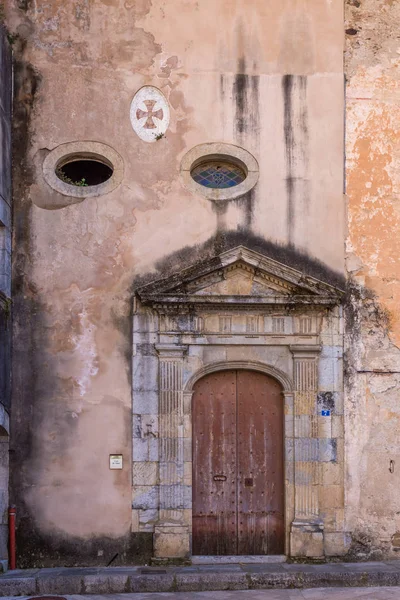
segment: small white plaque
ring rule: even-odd
[[[143,86],[135,95],[132,101],[130,111],[130,117],[133,129],[140,138],[146,142],[155,142],[164,136],[169,126],[170,115],[170,111],[168,103],[164,95],[159,89],[152,86]]]
[[[109,460],[110,458],[110,466],[109,468],[113,470],[118,469],[122,469],[123,467],[123,455],[110,455]]]

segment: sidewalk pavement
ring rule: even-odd
[[[289,589],[261,590],[218,591],[204,592],[150,593],[115,594],[111,595],[69,595],[62,597],[58,596],[54,597],[45,596],[46,600],[83,600],[399,600],[400,587],[390,587],[336,588],[317,588],[298,590]],[[31,597],[4,597],[4,600],[35,600]]]
[[[148,592],[190,592],[228,590],[254,590],[283,588],[294,589],[337,587],[400,586],[400,561],[354,563],[332,563],[315,565],[301,564],[248,564],[202,565],[179,567],[142,567],[58,568],[34,569],[8,571],[0,576],[0,596],[17,596],[91,594],[110,594]]]

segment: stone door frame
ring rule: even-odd
[[[151,419],[159,425],[146,442],[147,430],[141,440],[133,439],[133,444],[156,442],[157,452],[147,464],[154,494],[151,506],[153,512],[154,554],[156,558],[185,558],[191,556],[192,489],[191,485],[192,465],[192,403],[193,387],[196,382],[209,373],[230,369],[242,369],[259,371],[276,379],[282,385],[284,406],[285,544],[285,556],[303,555],[305,545],[311,544],[313,556],[323,556],[323,527],[318,508],[317,469],[318,456],[312,456],[315,451],[316,433],[311,425],[313,408],[317,404],[318,376],[318,366],[321,347],[318,343],[304,345],[292,344],[289,338],[280,347],[290,356],[287,369],[280,369],[266,361],[242,360],[212,361],[199,368],[194,368],[192,359],[199,351],[198,340],[186,335],[185,344],[171,344],[167,338],[163,343],[154,344],[156,356],[152,356],[155,388],[153,392],[157,395],[158,414]],[[147,483],[146,464],[141,464],[142,484]],[[262,345],[266,354],[277,347],[272,343]],[[150,425],[144,421],[150,416],[144,415],[142,422],[142,433]],[[247,343],[243,352],[254,350],[254,345]],[[228,343],[220,347],[225,350],[235,346]],[[136,412],[134,393],[134,413]]]
[[[322,488],[320,479],[325,463],[336,463],[335,475],[342,479],[342,458],[338,459],[339,438],[343,440],[343,416],[335,417],[335,437],[330,410],[320,412],[318,374],[323,374],[322,398],[337,396],[337,414],[342,416],[339,361],[342,350],[342,337],[340,305],[342,294],[340,290],[246,248],[239,247],[223,253],[212,260],[151,283],[138,290],[135,296],[133,322],[133,493],[132,532],[153,532],[154,556],[161,559],[190,557],[191,551],[192,495],[192,433],[191,410],[193,387],[196,381],[208,373],[226,369],[255,369],[273,377],[282,384],[285,407],[285,555],[320,558],[324,556],[324,510],[334,511],[334,525],[330,522],[329,534],[334,543],[341,536],[339,520],[342,504],[339,492],[343,483],[336,485],[337,503],[332,507],[328,491]],[[319,507],[321,496],[325,503],[321,512]]]

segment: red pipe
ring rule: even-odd
[[[9,521],[9,566],[10,570],[16,569],[16,538],[15,534],[16,512],[16,508],[13,506],[11,506],[8,511]]]

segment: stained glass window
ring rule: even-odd
[[[230,188],[238,185],[246,179],[246,175],[242,168],[228,162],[212,161],[200,164],[191,171],[191,175],[194,180],[201,185],[209,188],[220,189]]]

